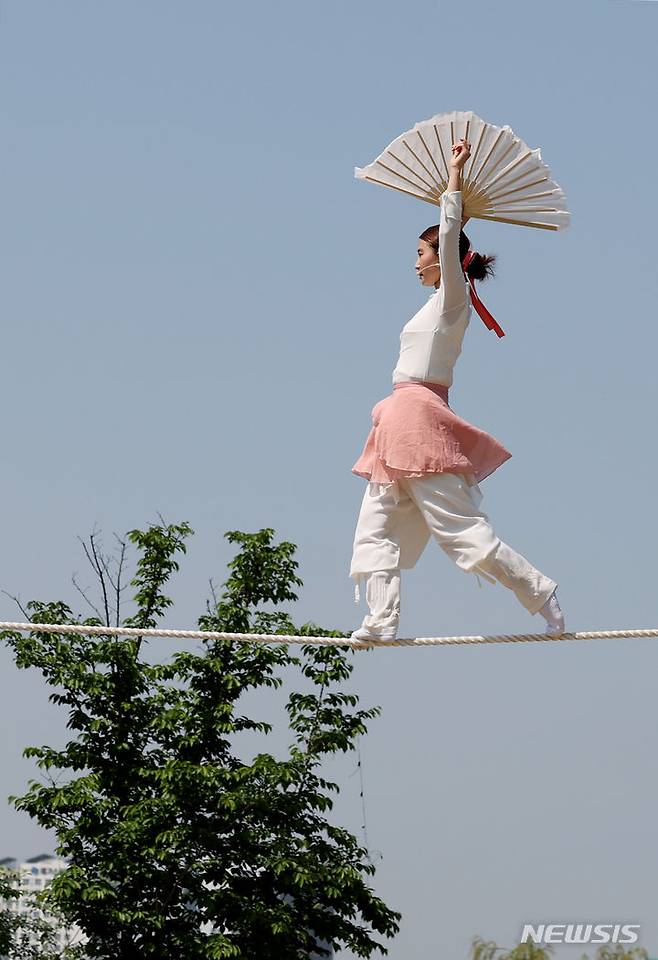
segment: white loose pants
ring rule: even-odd
[[[451,473],[438,473],[416,478],[405,478],[389,485],[369,483],[364,494],[355,533],[350,575],[356,582],[356,598],[360,579],[366,579],[366,597],[370,612],[362,624],[371,630],[398,627],[400,608],[400,570],[414,568],[431,535],[462,570],[482,575],[511,589],[524,607],[531,613],[538,612],[556,588],[556,583],[538,571],[524,558],[497,537],[486,515],[479,510],[481,495],[477,484],[469,485],[465,477]]]

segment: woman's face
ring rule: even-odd
[[[416,271],[421,281],[423,286],[438,286],[440,281],[440,270],[437,253],[427,241],[419,239],[417,248],[418,258],[415,265]]]

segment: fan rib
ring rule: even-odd
[[[434,189],[434,183],[425,181],[423,177],[403,160],[395,155],[392,151],[388,150],[387,153],[397,162],[406,169],[422,184],[430,189]]]
[[[373,182],[398,191],[410,196],[424,200],[435,205],[440,205],[439,198],[431,199],[424,195],[407,190],[371,176],[365,175],[363,179]]]
[[[472,182],[470,175],[470,171],[472,171],[478,156],[483,141],[485,130],[484,126],[480,129],[480,133],[478,141],[475,152],[469,162],[469,176],[465,178],[469,184]]]
[[[478,171],[473,180],[476,181],[482,176],[483,171],[497,146],[500,139],[502,135],[503,131],[501,130],[498,134],[488,153],[484,159]]]
[[[508,145],[501,156],[494,162],[493,169],[489,171],[486,183],[482,185],[481,189],[487,189],[492,181],[497,181],[504,171],[499,171],[496,175],[495,172],[503,163],[510,151],[514,149],[516,145],[513,143]],[[479,175],[481,178],[481,170]]]
[[[500,142],[500,140],[503,135],[504,131],[501,130],[491,146],[489,152],[484,159],[480,168],[475,178],[477,180],[481,180],[482,176],[487,165],[491,159],[496,148]],[[494,171],[498,164],[497,160],[494,166]],[[506,154],[509,151],[505,151]]]
[[[492,198],[487,198],[494,208],[499,209],[504,208],[517,203],[526,203],[530,204],[536,201],[540,201],[547,202],[545,198],[553,197],[553,191],[544,191],[544,192],[526,196],[505,199],[502,203],[500,203]],[[558,210],[559,208],[554,206],[549,209]]]
[[[474,219],[479,219],[491,221],[502,222],[518,225],[528,226],[537,228],[557,231],[560,228],[556,225],[539,222],[508,218],[503,216],[473,215]]]
[[[446,180],[449,181],[450,172],[443,151],[437,126],[433,123],[433,128],[435,132],[437,142],[441,155],[446,173]]]
[[[432,184],[434,188],[438,186],[434,180],[432,172],[425,164],[422,159],[418,156],[412,146],[404,139],[403,142],[407,148],[413,155],[417,161],[425,170],[430,178],[432,178]]]
[[[489,195],[493,198],[497,199],[525,190],[542,183],[550,183],[549,177],[542,177],[539,179],[520,186],[512,190],[498,194]],[[527,174],[523,173],[509,182],[503,185],[503,189],[505,189],[512,184],[523,178]]]
[[[505,206],[501,208],[500,207],[492,209],[492,213],[503,213],[508,212],[513,214],[524,213],[532,214],[539,213],[556,213],[558,212],[554,206],[525,207],[509,209]]]
[[[442,189],[444,189],[447,182],[442,175],[436,162],[420,130],[418,130],[418,135],[426,151],[436,170],[437,175],[439,179],[439,183]]]
[[[419,188],[422,188],[422,184],[417,183],[390,167],[381,160],[377,159],[376,163],[381,166],[394,176],[408,183],[412,186]]]
[[[528,149],[527,153],[520,156],[507,167],[499,172],[496,176],[489,180],[487,187],[491,187],[498,179],[513,171],[518,164],[522,162],[532,155],[532,151]]]
[[[466,120],[466,125],[463,140],[464,138],[467,142],[469,138],[469,131],[471,122],[470,118]],[[464,172],[464,168],[462,168],[462,184],[463,186]],[[455,142],[457,141],[452,141]]]

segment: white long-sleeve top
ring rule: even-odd
[[[462,216],[462,196],[460,191],[444,192],[441,196],[441,212],[439,230],[439,261],[441,269],[440,285],[425,304],[405,325],[400,336],[400,355],[393,374],[393,383],[412,380],[426,381],[451,386],[453,381],[453,369],[461,350],[463,337],[470,319],[471,305],[468,283],[464,276],[459,256],[459,240]]]

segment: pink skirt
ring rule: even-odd
[[[352,469],[353,473],[375,483],[391,483],[402,477],[414,477],[434,473],[446,472],[463,474],[477,483],[485,479],[512,455],[494,438],[456,415],[448,406],[448,387],[433,383],[414,381],[395,383],[393,393],[377,403],[371,412],[373,425],[362,453]]]

